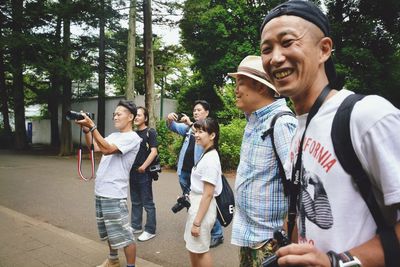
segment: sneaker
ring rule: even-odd
[[[223,237],[219,237],[217,238],[211,238],[210,247],[211,248],[213,248],[218,246],[223,243],[224,239]]]
[[[106,259],[102,264],[97,266],[98,267],[120,267],[120,264],[119,259],[112,260],[110,259]]]
[[[132,228],[133,232],[133,234],[139,234],[143,232],[143,230],[139,229]]]
[[[150,239],[155,237],[155,234],[151,234],[145,231],[138,237],[139,242],[140,241],[146,241]]]

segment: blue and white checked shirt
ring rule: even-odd
[[[271,120],[275,114],[281,111],[289,110],[284,99],[279,99],[271,104],[260,109],[254,112],[248,116],[241,147],[240,159],[235,184],[235,193],[236,203],[235,212],[232,229],[232,238],[231,243],[238,246],[247,247],[254,247],[260,242],[267,240],[273,237],[273,232],[274,228],[283,226],[283,221],[287,213],[288,205],[288,199],[284,196],[282,184],[277,161],[275,154],[273,150],[271,138],[267,137],[264,141],[261,137],[264,132],[269,129]],[[284,163],[289,153],[291,141],[294,135],[297,124],[296,118],[289,116],[282,116],[276,122],[274,129],[274,135],[276,148],[282,162]]]

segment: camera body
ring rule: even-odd
[[[184,115],[183,113],[177,113],[177,121],[179,122],[182,118]]]
[[[282,247],[289,245],[291,243],[285,231],[281,228],[274,230],[274,232],[273,237],[277,244],[277,248]],[[264,267],[279,267],[277,263],[277,256],[274,254],[263,260],[262,265]]]
[[[156,165],[152,165],[149,167],[149,171],[152,172],[161,172],[161,168],[160,164],[154,164]]]
[[[69,120],[82,120],[84,119],[83,115],[79,112],[73,111],[71,110],[66,113],[66,119]],[[87,112],[83,112],[91,119],[94,120],[94,113]]]
[[[177,203],[170,209],[175,213],[176,213],[185,208],[189,209],[191,205],[190,202],[189,196],[185,194],[186,195],[183,195],[177,199]]]

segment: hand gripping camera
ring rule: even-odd
[[[183,195],[177,199],[177,203],[170,209],[175,213],[176,213],[185,208],[189,209],[191,205],[190,202],[189,196],[185,194],[186,195]]]
[[[178,122],[183,118],[184,114],[182,113],[177,113],[177,122]]]
[[[73,111],[71,110],[66,113],[66,119],[69,120],[82,120],[84,119],[83,115],[79,112]],[[94,113],[86,112],[85,113],[90,119],[94,120]]]
[[[286,233],[283,229],[279,228],[274,231],[273,237],[277,244],[277,248],[282,247],[289,245],[291,243]],[[274,254],[263,260],[262,265],[264,267],[279,267],[277,263],[277,256]]]

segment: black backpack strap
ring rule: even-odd
[[[385,221],[381,211],[373,193],[370,180],[367,174],[364,170],[354,150],[351,139],[350,130],[350,121],[351,113],[356,102],[362,99],[365,95],[353,94],[345,99],[339,107],[333,120],[331,134],[333,144],[335,153],[341,165],[346,172],[352,176],[359,189],[360,193],[367,205],[377,225],[377,234],[379,234],[382,244],[385,256],[385,266],[390,267],[398,266],[398,255],[400,255],[400,245],[393,226],[389,226]]]
[[[274,140],[274,127],[276,122],[278,118],[285,115],[289,115],[295,117],[295,115],[290,111],[281,111],[274,115],[272,119],[270,124],[270,128],[266,131],[264,131],[261,137],[264,141],[269,134],[271,138],[273,149],[277,159],[279,171],[279,174],[282,180],[284,191],[285,196],[288,196],[289,192],[289,180],[287,180],[282,161],[281,160],[278,153],[277,152],[276,146]]]

